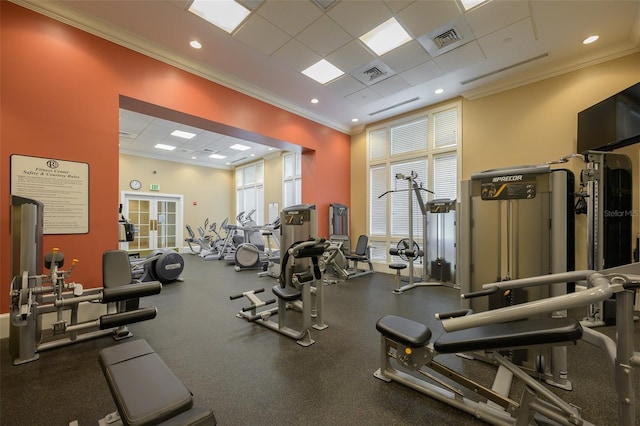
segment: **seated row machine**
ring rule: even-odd
[[[132,335],[124,325],[156,318],[157,312],[155,307],[139,308],[138,298],[158,294],[162,288],[162,284],[156,281],[140,283],[132,283],[131,271],[127,252],[119,250],[108,251],[103,254],[103,288],[86,289],[79,283],[68,283],[64,280],[69,277],[78,261],[74,259],[68,271],[60,269],[64,264],[64,254],[55,248],[43,258],[45,267],[50,270],[48,274],[29,275],[27,271],[14,277],[11,288],[10,316],[12,328],[17,331],[11,338],[10,345],[14,359],[14,366],[39,359],[39,352],[105,335],[111,334],[116,341]],[[79,322],[79,307],[82,302],[97,302],[107,305],[105,314],[94,320]],[[55,314],[51,329],[53,338],[45,340],[42,324],[44,314]],[[70,313],[68,321],[64,314],[68,309]]]
[[[320,260],[328,244],[324,239],[317,240],[313,239],[294,244],[288,249],[283,258],[279,284],[273,286],[272,291],[276,298],[264,301],[259,298],[256,294],[264,291],[264,289],[251,290],[237,295],[230,296],[230,301],[244,297],[250,301],[250,305],[243,308],[235,315],[250,322],[254,322],[296,340],[298,344],[305,347],[315,343],[310,334],[311,327],[321,331],[328,327],[324,322],[323,311],[324,299],[323,292],[322,271]],[[288,312],[291,308],[302,313],[302,324],[296,329],[289,327]],[[311,259],[312,265],[305,270],[300,270],[295,261],[300,259]],[[263,307],[275,303],[277,299],[277,306],[269,309],[258,310]],[[277,322],[270,319],[272,315],[277,315]]]
[[[640,264],[632,264],[599,272],[589,271],[568,272],[487,284],[482,291],[464,295],[465,298],[483,296],[510,289],[544,285],[563,285],[567,282],[586,280],[587,289],[582,291],[474,314],[467,310],[435,315],[442,323],[445,333],[431,343],[431,330],[425,325],[403,317],[388,315],[378,320],[376,328],[381,334],[380,367],[373,375],[385,381],[395,381],[452,406],[490,424],[503,425],[553,424],[588,425],[592,424],[582,418],[580,410],[562,399],[501,354],[497,350],[537,345],[564,345],[581,339],[603,349],[615,370],[615,387],[618,400],[619,425],[630,426],[635,423],[636,401],[633,388],[633,367],[640,367],[640,352],[634,352],[633,307],[634,291],[640,287]],[[526,319],[560,310],[589,305],[610,298],[614,293],[617,307],[616,341],[590,328],[582,328],[579,322],[571,318],[556,318]],[[492,387],[484,386],[434,360],[438,355],[470,352],[484,350],[499,367]],[[510,394],[512,377],[519,379],[524,385],[519,401],[515,401]],[[468,397],[473,393],[485,400],[480,403]],[[423,379],[411,372],[416,372],[427,378]]]

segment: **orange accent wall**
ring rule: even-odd
[[[325,237],[328,233],[328,205],[332,202],[350,204],[350,136],[342,133],[89,34],[6,1],[0,1],[1,85],[1,181],[0,198],[3,206],[0,212],[1,240],[0,267],[3,271],[0,287],[0,313],[7,313],[9,304],[10,270],[9,206],[10,202],[10,155],[18,154],[85,162],[90,164],[90,233],[85,235],[57,235],[44,237],[45,252],[55,245],[70,258],[80,258],[72,278],[88,287],[101,286],[101,255],[106,250],[117,248],[118,166],[118,108],[121,95],[246,131],[265,140],[282,141],[302,147],[303,202],[316,204],[318,211],[318,232]]]

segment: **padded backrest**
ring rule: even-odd
[[[131,266],[127,252],[123,250],[111,250],[103,252],[102,267],[102,271],[103,287],[107,288],[111,288],[133,283],[132,280]]]
[[[360,235],[358,239],[356,247],[355,252],[358,256],[365,256],[367,252],[368,241],[368,237],[365,235]]]

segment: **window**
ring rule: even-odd
[[[264,223],[264,163],[261,161],[245,166],[236,168],[236,216],[243,212],[247,213],[255,208],[255,212],[251,217],[259,224]]]
[[[283,207],[286,207],[299,204],[301,203],[301,153],[288,153],[283,156]]]
[[[419,186],[418,190],[424,202],[437,198],[457,199],[458,182],[458,161],[461,142],[459,138],[461,124],[459,119],[461,104],[458,102],[426,111],[419,115],[378,126],[369,130],[367,135],[368,149],[368,228],[372,252],[371,257],[373,261],[384,263],[396,262],[401,259],[388,255],[389,248],[396,247],[398,241],[409,236],[409,229],[411,225],[414,239],[423,249],[424,221],[415,190],[411,191],[413,222],[409,223],[409,180],[404,176],[415,176],[414,180]],[[377,198],[389,190],[385,196]]]

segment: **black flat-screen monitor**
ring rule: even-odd
[[[640,142],[640,82],[578,113],[577,153],[582,153],[588,150],[609,151],[635,143]]]

